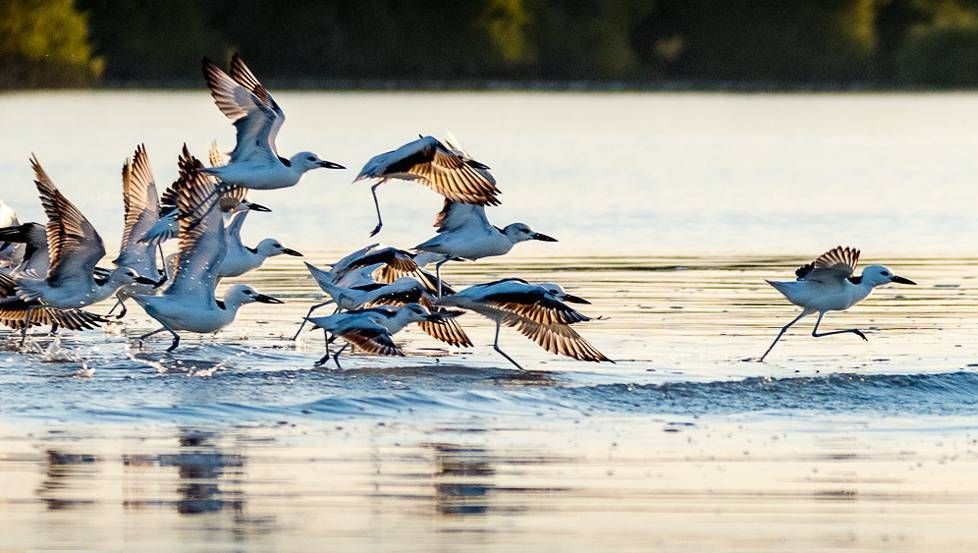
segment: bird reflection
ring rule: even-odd
[[[160,455],[159,460],[160,467],[173,466],[178,468],[179,484],[176,491],[180,498],[176,503],[177,511],[182,514],[194,514],[215,512],[230,508],[235,512],[241,511],[244,502],[240,499],[224,499],[229,495],[234,495],[220,489],[219,483],[226,469],[240,469],[244,464],[244,457],[238,454],[226,454],[215,444],[212,435],[190,430],[182,430],[178,437],[180,448],[187,450],[171,455]],[[239,470],[233,470],[231,472],[242,472]]]
[[[85,454],[72,454],[49,449],[46,453],[44,464],[44,477],[39,488],[36,493],[40,500],[44,502],[49,510],[60,510],[79,505],[93,504],[95,500],[68,497],[72,490],[87,490],[91,475],[97,470],[95,466],[99,460],[96,456]]]
[[[488,451],[483,447],[462,446],[440,443],[427,444],[433,451],[435,464],[434,479],[436,510],[443,515],[470,515],[485,514],[489,509],[489,496],[495,487],[490,480],[495,474]]]

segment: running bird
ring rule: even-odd
[[[436,304],[443,306],[455,307],[476,312],[494,321],[496,325],[493,349],[522,371],[522,366],[499,347],[499,333],[502,325],[514,327],[522,334],[549,352],[585,361],[604,362],[613,362],[580,336],[570,325],[591,319],[567,305],[563,301],[588,304],[588,300],[568,294],[558,285],[551,283],[533,284],[521,279],[511,278],[488,283],[474,285],[455,294],[442,297]]]
[[[279,156],[275,144],[275,139],[285,119],[283,111],[236,52],[231,59],[230,74],[226,73],[205,57],[202,63],[202,69],[212,96],[220,110],[232,121],[237,130],[237,142],[228,165],[203,169],[202,172],[215,176],[223,183],[216,193],[222,192],[230,185],[252,189],[276,189],[290,187],[296,184],[305,172],[318,168],[345,169],[342,165],[320,159],[314,152],[299,152],[289,159]]]
[[[501,229],[492,225],[488,220],[483,206],[457,202],[446,199],[442,211],[438,213],[434,225],[437,229],[437,235],[417,246],[416,250],[446,256],[436,263],[436,279],[440,282],[440,270],[442,265],[452,259],[476,260],[484,257],[504,255],[510,251],[515,244],[530,240],[557,242],[555,238],[533,231],[528,225],[521,223],[512,223]],[[442,295],[443,290],[439,289],[438,296]]]
[[[339,313],[324,317],[313,317],[306,319],[314,325],[313,329],[320,328],[324,330],[326,353],[315,365],[320,366],[328,362],[330,355],[329,346],[338,337],[342,337],[347,343],[332,356],[338,368],[342,368],[339,363],[339,356],[351,344],[369,353],[392,356],[404,356],[402,350],[393,340],[392,336],[411,323],[431,322],[436,324],[459,315],[459,312],[445,312],[431,313],[423,305],[412,303],[398,308],[379,307]]]
[[[814,338],[846,333],[852,333],[867,341],[864,333],[855,328],[818,333],[818,328],[826,311],[844,311],[868,297],[875,287],[891,283],[915,285],[913,281],[893,274],[891,270],[881,265],[866,266],[859,277],[853,276],[860,254],[858,249],[839,246],[819,256],[814,262],[805,265],[796,270],[797,281],[765,281],[784,295],[792,304],[802,307],[802,312],[782,328],[775,339],[758,361],[762,362],[789,328],[807,315],[818,312],[818,318],[812,332]]]
[[[112,295],[119,287],[134,283],[153,284],[157,281],[141,275],[129,267],[119,267],[111,271],[105,280],[95,279],[96,263],[106,254],[103,241],[92,225],[72,203],[58,190],[34,156],[30,160],[35,174],[35,181],[48,221],[46,229],[50,260],[50,264],[45,278],[26,276],[17,277],[17,296],[25,302],[31,304],[36,301],[46,306],[60,308],[74,308],[83,307],[103,300]]]
[[[195,218],[180,218],[179,247],[175,269],[169,287],[159,296],[137,295],[132,298],[163,326],[138,338],[140,343],[156,333],[169,332],[174,338],[167,352],[179,346],[180,337],[176,332],[181,330],[199,333],[216,332],[233,322],[241,305],[254,302],[279,304],[283,301],[259,293],[249,286],[236,284],[227,290],[223,301],[216,300],[217,270],[226,252],[223,218],[216,201],[205,200],[215,197],[216,182],[202,172],[203,167],[185,146],[180,161],[180,177],[177,184],[178,206],[181,212],[190,212],[203,206],[202,213]]]
[[[370,235],[375,236],[381,229],[383,224],[376,192],[377,187],[391,179],[416,180],[429,187],[449,200],[480,205],[500,205],[495,178],[489,172],[489,167],[469,157],[464,151],[430,136],[421,137],[395,150],[376,155],[367,162],[354,180],[379,179],[371,188],[378,221]]]
[[[37,302],[25,302],[16,296],[16,281],[10,276],[0,272],[0,324],[23,332],[21,344],[23,346],[27,328],[40,325],[50,325],[53,332],[61,327],[71,330],[86,330],[96,328],[106,321],[98,315],[78,309],[59,309],[45,306]]]

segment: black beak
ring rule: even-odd
[[[490,167],[482,163],[475,160],[474,160],[469,159],[466,163],[470,166],[477,169],[486,170],[490,170]]]
[[[297,251],[290,248],[284,248],[281,253],[292,256],[303,257],[303,256],[304,255]]]
[[[908,285],[916,285],[915,282],[906,278],[895,275],[891,277],[891,282],[896,283]]]
[[[533,239],[536,240],[548,242],[558,242],[558,240],[554,238],[544,234],[540,233],[533,233]]]
[[[324,168],[333,169],[346,169],[346,167],[336,163],[324,160],[319,163],[320,167]]]
[[[257,294],[254,298],[256,302],[270,304],[283,304],[283,301],[273,297],[262,294]]]
[[[568,302],[579,304],[591,304],[591,302],[581,297],[569,294],[565,294],[562,299]]]
[[[249,202],[248,207],[251,211],[266,212],[271,212],[272,210],[267,207],[257,203]]]
[[[157,286],[159,284],[158,281],[142,276],[138,276],[133,280],[137,283]]]

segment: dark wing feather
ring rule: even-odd
[[[542,325],[565,324],[571,324],[590,320],[590,318],[561,302],[547,296],[543,289],[530,289],[525,291],[513,292],[502,292],[488,295],[482,298],[483,302],[497,308],[520,316]]]
[[[394,342],[392,337],[386,329],[378,328],[355,328],[344,331],[339,335],[358,348],[369,353],[377,355],[396,356],[404,356],[403,352],[399,346]]]
[[[440,143],[436,143],[430,152],[416,163],[406,168],[405,172],[419,177],[423,183],[450,200],[479,205],[497,205],[501,203],[497,197],[500,193],[494,178],[487,170],[480,168],[481,164],[473,165],[464,157],[445,149]]]
[[[568,325],[550,325],[540,324],[522,317],[510,316],[503,319],[504,324],[515,328],[522,334],[536,343],[548,352],[584,361],[603,362],[611,360],[589,343]]]
[[[818,257],[814,262],[804,265],[795,271],[796,277],[800,280],[815,280],[819,281],[842,280],[852,276],[855,270],[860,254],[859,250],[854,248],[838,246]]]

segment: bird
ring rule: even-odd
[[[23,254],[23,248],[19,246],[16,242],[9,242],[0,237],[0,269],[8,269],[16,266],[21,262]],[[15,211],[1,200],[0,203],[0,228],[5,228],[19,226],[20,222]]]
[[[236,52],[232,57],[230,65],[230,75],[205,57],[202,61],[202,71],[215,103],[224,115],[231,120],[236,128],[236,145],[227,164],[219,167],[203,168],[202,172],[215,176],[223,183],[213,194],[223,193],[230,186],[266,190],[293,187],[307,171],[320,168],[345,169],[342,165],[321,159],[316,153],[304,151],[287,158],[280,156],[275,145],[276,137],[285,120],[285,113]]]
[[[369,353],[392,356],[403,356],[403,351],[393,340],[392,336],[411,323],[429,322],[436,323],[458,316],[460,312],[441,312],[433,313],[418,303],[410,303],[398,308],[377,307],[344,312],[322,317],[307,317],[308,321],[313,324],[313,329],[324,329],[326,352],[324,356],[316,362],[317,366],[325,365],[330,356],[329,346],[337,337],[341,337],[348,343],[332,355],[337,368],[342,368],[339,362],[339,355],[351,344]]]
[[[377,187],[391,179],[410,180],[421,182],[449,200],[481,205],[499,205],[499,190],[488,166],[471,158],[463,151],[432,136],[419,136],[419,138],[402,146],[395,150],[379,154],[368,160],[354,180],[378,179],[371,187],[378,223],[369,235],[374,236],[380,232],[383,223],[376,192]]]
[[[436,304],[440,306],[454,307],[478,313],[495,322],[496,326],[493,349],[522,371],[522,366],[499,347],[499,336],[502,325],[513,327],[549,352],[574,358],[578,360],[598,362],[613,362],[578,334],[570,325],[591,320],[586,316],[563,302],[590,304],[583,298],[569,294],[561,287],[553,283],[533,284],[518,278],[509,278],[487,283],[473,285],[454,294],[441,297]]]
[[[124,224],[119,255],[113,262],[118,267],[128,267],[147,277],[155,276],[159,279],[151,284],[141,284],[135,283],[120,287],[116,292],[117,304],[108,312],[109,316],[119,307],[120,312],[117,318],[122,318],[128,312],[124,301],[135,294],[150,294],[165,283],[167,276],[165,270],[159,270],[157,262],[157,249],[162,257],[161,246],[138,240],[160,220],[160,204],[154,177],[145,145],[140,144],[136,149],[132,158],[125,161],[122,170],[122,188],[124,208]]]
[[[36,301],[26,302],[16,295],[16,280],[11,276],[0,272],[0,324],[14,329],[23,331],[21,345],[23,345],[26,335],[26,330],[30,327],[40,325],[50,325],[53,333],[60,327],[72,330],[85,330],[97,328],[106,320],[97,314],[79,309],[61,309],[45,306]]]
[[[434,226],[437,228],[437,235],[414,247],[418,251],[444,255],[443,259],[435,263],[436,271],[436,279],[440,282],[440,269],[443,264],[454,259],[476,260],[484,257],[505,255],[518,243],[531,240],[550,242],[558,242],[555,238],[532,230],[529,226],[523,223],[512,223],[501,229],[491,224],[487,218],[484,206],[458,202],[446,199],[442,211],[437,214]],[[442,290],[438,290],[438,296],[442,296]]]
[[[176,331],[203,333],[216,332],[233,322],[240,306],[250,303],[283,304],[282,300],[259,293],[250,286],[240,284],[232,286],[226,291],[223,301],[217,299],[215,293],[218,276],[217,270],[226,252],[226,239],[221,211],[213,199],[196,218],[180,218],[178,259],[169,285],[161,295],[136,295],[132,298],[163,327],[138,337],[140,344],[157,333],[169,332],[173,339],[167,351],[172,351],[179,346],[180,338]],[[202,172],[203,166],[184,146],[179,162],[180,176],[177,183],[178,207],[181,212],[197,210],[208,197],[214,199],[217,183]]]
[[[79,308],[101,301],[112,295],[119,287],[134,283],[153,284],[157,281],[140,274],[130,267],[122,266],[112,270],[104,280],[95,276],[96,263],[106,254],[103,242],[96,230],[78,209],[59,191],[42,167],[36,157],[32,156],[31,163],[35,176],[35,182],[48,220],[46,231],[50,262],[46,276],[34,275],[17,277],[17,296],[27,303],[38,302],[49,307],[66,308]]]
[[[8,269],[11,276],[31,275],[35,276],[46,274],[49,266],[49,256],[45,226],[35,222],[29,222],[0,229],[0,239],[8,243],[25,244],[19,262],[14,266]]]
[[[222,278],[239,276],[261,266],[267,258],[282,255],[302,257],[301,253],[293,249],[285,247],[278,240],[271,238],[264,239],[254,248],[243,245],[241,234],[241,229],[246,218],[254,204],[242,203],[232,211],[225,231],[227,247],[227,251],[218,271],[218,276]]]
[[[356,310],[363,307],[380,305],[399,306],[411,303],[419,303],[431,311],[435,311],[434,297],[430,288],[420,281],[412,277],[406,276],[389,283],[374,282],[353,287],[345,287],[334,284],[330,273],[307,263],[305,264],[319,286],[332,299],[311,306],[292,340],[297,339],[309,317],[315,309],[334,303],[337,307],[334,313],[344,310]],[[453,318],[435,323],[425,321],[419,322],[420,329],[437,340],[458,347],[472,346],[472,342],[463,330]]]
[[[859,249],[838,246],[821,255],[812,262],[796,269],[796,281],[766,281],[793,304],[802,308],[802,312],[782,328],[772,343],[758,361],[762,362],[789,328],[806,316],[818,312],[818,317],[811,335],[816,338],[846,333],[852,333],[867,341],[863,332],[855,328],[818,333],[819,325],[827,311],[844,311],[863,300],[878,286],[893,283],[908,285],[917,285],[913,281],[895,274],[884,265],[870,265],[864,268],[860,276],[853,276],[860,254]]]

